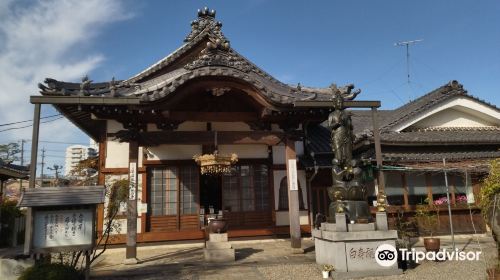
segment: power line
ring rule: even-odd
[[[4,124],[0,124],[0,127],[4,126],[8,126],[10,125],[22,123],[34,121],[32,120],[26,120],[24,121],[20,121],[9,123]],[[47,116],[39,118],[42,119],[51,118],[56,116],[60,116],[62,114],[54,114],[56,115]]]
[[[52,141],[38,141],[43,143],[58,144],[63,144],[80,145],[87,145],[90,143],[84,143],[72,142],[68,142]]]
[[[33,124],[25,126],[19,127],[15,127],[2,130],[0,130],[0,132],[3,132],[11,130],[15,130],[25,128],[31,127],[32,125]],[[65,118],[64,117],[60,117],[58,118],[42,122],[39,123],[47,123],[55,121],[61,119]]]

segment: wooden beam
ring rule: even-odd
[[[86,96],[30,96],[30,102],[33,104],[69,104],[96,105],[136,105],[140,104],[140,98],[136,97],[122,97],[118,98],[114,97],[108,97]]]
[[[299,108],[332,108],[333,106],[333,102],[331,101],[295,101],[294,103],[294,107]],[[382,105],[380,101],[344,101],[344,107],[347,108],[378,108]]]
[[[210,145],[214,144],[215,135],[213,131],[156,131],[152,132],[140,132],[138,137],[140,146],[151,146],[163,144],[173,144],[196,145]],[[280,132],[266,131],[219,131],[217,134],[217,140],[218,144],[258,144],[275,145],[281,142],[284,137],[284,133]]]
[[[166,117],[170,120],[187,121],[210,121],[229,122],[233,122],[236,120],[244,122],[247,121],[255,121],[259,119],[255,112],[205,112],[175,111],[173,112],[169,112]]]
[[[431,173],[427,172],[425,174],[425,180],[427,188],[427,192],[428,204],[431,205],[433,204],[432,184],[432,180]]]
[[[405,209],[409,209],[409,203],[408,194],[409,196],[408,184],[407,177],[405,172],[404,171],[401,175],[403,189],[404,203],[404,207]]]
[[[31,155],[30,167],[29,188],[35,188],[37,164],[37,157],[39,136],[40,116],[41,108],[41,104],[35,104],[33,122],[32,140]],[[31,250],[32,236],[32,227],[33,223],[32,218],[32,207],[28,207],[26,214],[25,236],[24,251],[24,255],[29,255]]]
[[[127,204],[127,227],[126,250],[126,258],[125,262],[132,264],[137,263],[137,205],[138,183],[138,154],[139,146],[137,141],[129,141],[129,194]]]
[[[374,143],[376,156],[376,160],[378,171],[378,187],[379,192],[381,191],[385,193],[385,178],[383,172],[383,162],[380,137],[380,132],[378,124],[378,118],[377,109],[373,107],[371,108],[372,116],[373,131],[374,139]]]

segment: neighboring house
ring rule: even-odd
[[[489,161],[500,156],[500,109],[467,93],[457,81],[451,82],[419,98],[396,109],[378,111],[378,118],[381,129],[381,139],[385,178],[385,190],[391,211],[403,210],[410,213],[415,209],[415,205],[425,203],[425,200],[439,204],[446,201],[446,188],[444,171],[446,169],[451,202],[453,206],[456,223],[455,230],[469,233],[474,230],[470,220],[467,204],[477,202],[481,181],[488,173]],[[375,158],[370,111],[352,110],[353,125],[356,136],[355,146],[358,157]],[[315,155],[307,157],[305,161],[310,168],[314,167],[313,158],[321,168],[329,168],[332,155],[329,146],[329,130],[321,125],[309,129],[311,151]],[[312,183],[313,191],[311,196],[321,197],[313,203],[313,212],[324,212],[328,204],[325,187],[331,184],[330,175],[322,171]],[[484,223],[478,214],[479,210],[474,206],[474,219],[479,230],[484,230]],[[447,232],[447,214],[441,215],[443,221],[441,231]],[[372,185],[369,201],[375,200],[375,187]]]
[[[0,159],[0,198],[2,199],[6,198],[11,199],[15,199],[16,197],[11,195],[10,189],[6,190],[6,186],[9,181],[15,179],[28,179],[29,175],[29,168],[26,166],[17,165],[3,161],[4,160]]]
[[[92,157],[96,157],[98,155],[97,150],[91,147],[82,145],[73,145],[66,148],[65,161],[65,169],[64,173],[65,177],[71,177],[74,169],[81,161]],[[92,140],[91,143],[92,145]]]

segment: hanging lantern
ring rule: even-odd
[[[234,153],[230,155],[219,155],[216,149],[213,154],[209,154],[197,155],[193,157],[196,163],[200,166],[201,174],[204,175],[213,175],[215,176],[220,175],[229,174],[231,170],[231,166],[235,164],[238,160],[238,156]]]

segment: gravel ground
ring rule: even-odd
[[[141,264],[130,266],[121,264],[123,251],[108,252],[106,259],[94,268],[92,279],[177,279],[214,280],[242,280],[267,279],[271,280],[296,279],[322,279],[321,267],[315,263],[313,250],[309,250],[304,254],[293,254],[288,250],[290,242],[284,241],[270,242],[234,243],[237,250],[237,261],[232,264],[222,265],[210,264],[203,261],[202,248],[151,248],[140,250]],[[379,277],[373,277],[361,278],[365,280],[394,280],[398,279],[449,280],[486,280],[486,268],[492,266],[496,258],[496,249],[494,243],[483,243],[483,258],[478,261],[447,261],[441,262],[425,261],[413,268],[405,271],[402,275]],[[304,246],[311,246],[313,241],[304,241]],[[475,250],[470,244],[469,250]]]
[[[441,262],[425,261],[414,268],[406,270],[402,275],[387,276],[381,277],[372,277],[360,278],[363,280],[424,280],[482,280],[486,279],[486,268],[491,266],[494,262],[496,248],[483,248],[483,253],[487,259],[480,259],[480,261],[447,261]],[[276,265],[257,268],[264,278],[269,280],[296,279],[322,279],[320,266],[313,264],[294,264],[292,265]]]

